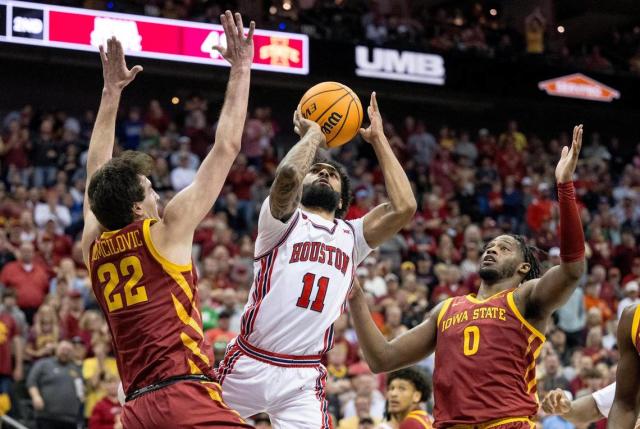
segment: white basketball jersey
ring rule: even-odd
[[[268,197],[262,205],[259,221],[254,263],[254,281],[241,322],[241,338],[254,347],[275,353],[294,356],[307,355],[323,355],[333,346],[333,323],[345,309],[349,291],[352,285],[355,269],[371,250],[363,237],[363,219],[348,221],[337,219],[332,222],[312,213],[297,209],[286,224],[272,217]]]

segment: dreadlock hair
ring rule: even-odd
[[[526,242],[526,238],[521,235],[513,234],[506,234],[513,238],[517,242],[522,253],[524,258],[524,262],[528,263],[531,267],[529,271],[525,277],[524,276],[523,282],[534,279],[539,278],[541,274],[541,270],[540,263],[537,256],[539,249],[533,246],[529,246]]]
[[[91,178],[88,189],[89,202],[92,211],[101,225],[109,230],[121,229],[134,221],[133,204],[145,200],[145,191],[139,176],[147,176],[151,173],[153,166],[152,158],[145,153],[133,151],[125,151],[120,156],[113,158],[103,165]]]
[[[322,163],[330,165],[336,169],[340,177],[341,183],[341,208],[337,208],[335,214],[335,218],[342,218],[348,210],[352,199],[351,184],[350,179],[343,165],[329,158],[324,154],[319,151],[318,150],[312,164]]]
[[[415,367],[410,367],[395,371],[389,374],[387,380],[387,389],[394,379],[406,380],[412,383],[417,391],[421,394],[420,402],[428,401],[431,396],[432,388],[431,383],[426,374],[422,370]]]

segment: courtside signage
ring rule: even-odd
[[[114,34],[122,43],[127,55],[158,59],[224,66],[229,65],[213,47],[226,44],[223,27],[219,25],[107,12],[6,0],[0,0],[0,7],[6,20],[0,28],[5,28],[5,33],[0,32],[0,41],[14,43],[97,52],[97,47]],[[309,37],[303,34],[267,31],[256,29],[254,35],[255,54],[252,69],[303,75],[309,74]]]
[[[538,88],[545,91],[548,95],[597,101],[606,102],[610,102],[616,99],[620,98],[620,92],[580,73],[576,73],[570,75],[543,81],[538,83]]]
[[[445,72],[444,59],[439,55],[382,48],[370,48],[366,46],[356,46],[355,50],[356,68],[355,72],[358,76],[374,78],[396,80],[438,85],[445,85]]]

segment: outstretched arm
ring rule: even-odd
[[[527,315],[534,319],[545,320],[554,311],[565,303],[574,291],[585,270],[585,257],[583,229],[576,202],[573,181],[573,177],[582,144],[583,125],[574,127],[572,148],[563,147],[561,158],[556,168],[556,175],[560,214],[560,236],[561,264],[548,270],[539,280],[533,280],[524,286],[523,292],[526,296],[525,306]]]
[[[587,395],[579,398],[573,401],[569,400],[562,389],[555,389],[548,393],[541,405],[545,413],[550,414],[559,415],[564,419],[574,424],[586,424],[594,422],[603,418],[599,411],[593,395]]]
[[[223,105],[220,115],[213,148],[207,155],[200,166],[192,184],[181,191],[166,205],[161,225],[168,230],[163,236],[172,241],[177,237],[183,237],[190,247],[194,230],[214,205],[231,167],[241,148],[241,139],[245,121],[248,103],[250,82],[250,69],[253,58],[254,50],[252,39],[255,23],[251,21],[248,36],[244,38],[244,30],[241,15],[236,12],[235,16],[228,10],[220,17],[226,36],[227,48],[216,47],[231,64],[230,74]]]
[[[620,358],[618,365],[616,380],[617,384],[614,402],[608,420],[608,429],[633,429],[640,410],[640,369],[640,356],[635,346],[639,321],[636,317],[640,318],[640,310],[636,310],[637,306],[633,306],[625,309],[619,323],[617,336]]]
[[[303,117],[299,108],[293,113],[294,130],[301,138],[297,144],[290,150],[277,167],[275,179],[271,187],[269,199],[271,214],[274,218],[284,222],[288,221],[300,202],[301,197],[302,185],[304,178],[309,171],[319,147],[326,148],[326,139],[318,124]]]
[[[390,341],[386,340],[373,321],[366,302],[365,295],[357,279],[354,279],[353,291],[349,301],[349,310],[354,322],[359,344],[366,360],[371,370],[376,373],[391,371],[412,365],[435,351],[437,328],[437,320],[442,304],[435,307],[424,322],[400,336]]]
[[[417,205],[410,182],[402,166],[396,157],[384,133],[382,120],[378,106],[375,92],[372,92],[368,113],[371,123],[368,128],[360,130],[361,136],[372,145],[381,166],[388,195],[390,201],[379,205],[364,216],[364,236],[370,247],[375,248],[393,236],[409,222],[415,213]]]
[[[143,69],[138,64],[130,70],[127,68],[121,43],[114,36],[107,41],[106,53],[102,44],[99,48],[103,72],[104,85],[100,104],[90,141],[87,160],[87,171],[85,193],[83,206],[84,224],[82,239],[82,245],[85,262],[87,261],[89,246],[100,232],[100,225],[90,209],[88,194],[90,180],[96,171],[112,158],[114,143],[116,118],[122,90],[135,79],[136,75]]]

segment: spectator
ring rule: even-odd
[[[42,305],[34,316],[33,325],[27,341],[27,345],[25,350],[27,358],[35,362],[40,359],[53,355],[56,349],[56,345],[61,338],[59,323],[55,310],[50,305]]]
[[[63,340],[56,346],[55,357],[46,358],[39,361],[32,367],[27,380],[27,385],[36,413],[37,424],[39,429],[53,428],[68,429],[76,429],[78,422],[78,414],[83,398],[83,392],[78,387],[82,385],[81,378],[81,370],[72,360],[73,347],[70,342]]]
[[[94,407],[89,420],[88,429],[114,429],[120,419],[120,415],[122,411],[122,407],[118,401],[117,395],[119,379],[118,375],[105,374],[101,381],[101,388],[106,394]]]
[[[385,406],[385,401],[384,396],[380,393],[376,387],[376,379],[374,375],[369,372],[363,372],[363,373],[356,375],[353,381],[353,385],[357,396],[367,396],[370,400],[370,404],[369,415],[375,419],[382,419],[384,414]],[[355,405],[355,399],[352,399],[345,404],[344,409],[344,418],[352,417],[358,415]]]
[[[22,380],[23,376],[24,345],[24,341],[21,335],[20,326],[16,322],[10,312],[10,307],[5,304],[0,312],[0,414],[6,414],[11,407],[11,402],[10,397],[13,396],[13,384]],[[3,301],[6,302],[9,295],[3,294]]]
[[[171,173],[171,183],[174,191],[178,192],[185,188],[192,183],[195,177],[197,170],[189,165],[189,158],[187,154],[182,154],[179,159],[178,165]]]
[[[565,390],[569,389],[569,381],[562,375],[560,359],[555,351],[552,351],[546,355],[544,359],[544,375],[540,381],[540,385],[543,394],[557,388]]]
[[[640,289],[639,285],[637,281],[630,281],[624,286],[624,290],[625,296],[618,304],[617,318],[619,320],[625,308],[640,303]]]
[[[29,332],[29,324],[28,324],[24,313],[17,305],[16,291],[12,289],[5,289],[2,293],[2,301],[0,307],[0,313],[7,313],[12,317],[16,324],[18,330],[23,338],[26,339]]]
[[[54,183],[57,171],[57,163],[59,147],[54,139],[54,121],[52,117],[46,117],[41,123],[39,136],[27,147],[30,153],[30,158],[31,162],[34,167],[33,178],[33,186],[37,188],[50,186]]]
[[[225,346],[238,334],[229,330],[230,326],[230,322],[231,314],[227,311],[223,311],[219,313],[217,327],[213,329],[206,331],[205,336],[209,343],[213,345],[217,343],[224,343]]]
[[[94,409],[99,402],[105,397],[111,395],[109,388],[109,383],[118,377],[118,370],[115,358],[109,355],[111,347],[107,342],[98,340],[92,346],[94,357],[84,359],[82,366],[82,377],[84,380],[86,388],[86,394],[84,406],[84,414],[85,418],[92,418]]]
[[[377,426],[381,421],[380,417],[375,419],[371,417],[372,401],[371,396],[363,392],[358,394],[354,400],[354,404],[356,412],[355,415],[343,418],[339,423],[337,429],[359,429],[361,424],[370,421]]]
[[[586,324],[586,310],[584,301],[584,294],[581,287],[577,287],[572,294],[567,302],[557,311],[558,321],[557,326],[566,333],[567,341],[567,347],[571,348],[583,344],[582,332]]]
[[[52,189],[47,192],[46,202],[35,204],[34,221],[38,227],[43,228],[48,221],[53,221],[55,225],[57,234],[61,232],[71,224],[71,217],[69,209],[65,206],[61,204],[57,191]]]
[[[18,260],[6,264],[0,273],[0,282],[6,287],[16,289],[18,306],[24,311],[28,322],[31,323],[34,315],[43,302],[49,286],[49,281],[47,272],[41,265],[34,262],[35,250],[33,244],[29,242],[23,242],[18,253]]]

